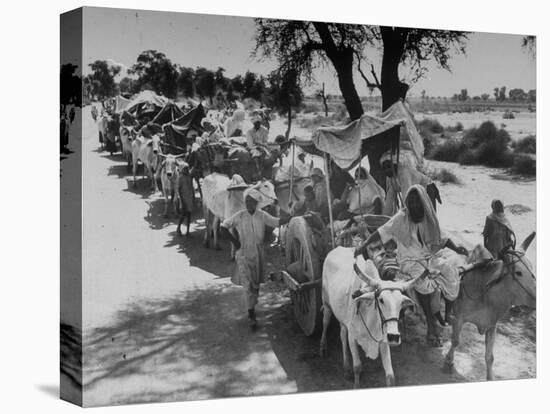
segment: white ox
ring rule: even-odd
[[[205,233],[204,243],[206,247],[210,246],[213,238],[213,247],[219,250],[218,233],[218,229],[220,222],[245,208],[244,195],[246,188],[229,190],[227,189],[230,183],[230,179],[225,175],[217,173],[213,173],[203,178],[202,184],[203,204],[206,230]],[[277,200],[273,184],[264,180],[249,186],[259,191],[262,197],[258,204],[257,208],[261,209],[270,205],[275,204]],[[233,245],[231,251],[232,259],[234,256]]]
[[[353,248],[337,247],[328,254],[324,262],[322,276],[323,331],[320,346],[320,355],[325,356],[327,352],[326,332],[333,314],[339,322],[345,375],[351,376],[349,350],[351,350],[355,388],[359,387],[362,368],[359,350],[359,345],[370,359],[376,359],[380,355],[385,372],[387,386],[394,385],[395,379],[391,359],[390,346],[400,345],[401,341],[398,325],[399,314],[402,308],[414,306],[414,302],[403,293],[415,283],[416,279],[406,282],[382,281],[379,276],[374,263],[370,260],[365,261],[360,255],[355,262]],[[368,282],[362,281],[357,275],[354,265],[362,275]]]
[[[132,162],[132,143],[136,136],[135,130],[131,127],[125,126],[121,126],[119,131],[122,148],[122,154],[123,158],[127,161],[128,170],[129,170]]]
[[[158,155],[163,160],[157,174],[160,175],[162,190],[165,200],[164,209],[164,217],[168,217],[168,209],[170,204],[172,204],[174,213],[176,210],[176,204],[178,200],[178,188],[179,170],[178,159],[184,156],[179,154],[178,156],[170,154],[166,155],[160,154]]]
[[[142,136],[138,136],[132,143],[132,154],[133,172],[134,188],[136,185],[136,175],[138,164],[138,160],[142,162],[147,173],[151,180],[151,184],[154,191],[157,191],[157,186],[155,173],[158,167],[159,161],[159,154],[161,154],[160,139],[158,135],[153,135],[153,138],[146,138]]]

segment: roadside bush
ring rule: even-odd
[[[458,122],[453,126],[450,126],[445,128],[446,131],[451,132],[460,132],[464,130],[464,127],[462,123]]]
[[[466,130],[460,140],[447,140],[437,145],[433,145],[428,157],[440,161],[457,162],[463,165],[484,165],[490,167],[498,167],[507,168],[512,166],[514,161],[513,153],[510,151],[509,147],[511,140],[510,136],[506,130],[497,128],[493,122],[488,121],[483,123],[477,128],[473,128]]]
[[[462,141],[453,139],[446,140],[439,145],[432,144],[432,147],[427,157],[438,161],[457,162],[460,155],[464,150],[464,145]]]
[[[534,176],[536,175],[536,158],[532,156],[524,154],[516,154],[513,158],[513,162],[511,170],[513,173],[521,175]]]
[[[513,112],[509,110],[506,110],[503,115],[503,119],[515,119],[515,116]]]
[[[316,103],[311,102],[309,103],[304,104],[303,112],[306,113],[313,113],[320,112],[324,109],[321,108],[321,105]]]
[[[436,134],[444,132],[444,128],[438,120],[429,118],[425,118],[419,122],[418,123],[418,128],[420,133],[424,132],[428,132],[434,134]]]
[[[513,144],[513,148],[515,153],[521,153],[536,154],[536,135],[529,135],[519,140]]]
[[[510,167],[512,162],[512,158],[508,147],[511,141],[511,137],[505,129],[497,129],[494,123],[490,121],[486,121],[477,128],[471,128],[464,133],[463,140],[466,149],[472,150],[470,154],[465,154],[461,163],[470,165],[477,164],[493,167]]]

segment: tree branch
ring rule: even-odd
[[[370,89],[377,88],[381,91],[381,86],[374,72],[374,67],[375,66],[371,65],[373,75],[374,75],[375,82],[371,82],[367,77],[363,71],[361,67],[361,60],[359,55],[356,51],[357,64],[357,68],[361,76],[366,83],[367,87]]]
[[[324,49],[327,55],[331,55],[336,56],[337,49],[331,34],[326,23],[318,22],[312,22],[319,35],[324,46]]]

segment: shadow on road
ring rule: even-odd
[[[180,292],[170,298],[138,302],[117,313],[112,324],[94,330],[84,337],[84,388],[88,395],[88,403],[92,405],[138,402],[200,399],[229,396],[270,394],[293,391],[284,373],[280,370],[278,361],[270,356],[270,344],[263,332],[251,333],[242,312],[239,288],[226,284],[217,284],[207,288]],[[110,386],[114,380],[116,384],[125,384],[124,391],[118,394],[117,389]]]

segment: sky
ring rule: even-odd
[[[202,66],[214,70],[220,67],[225,68],[227,77],[243,74],[248,70],[258,73],[266,74],[277,67],[277,61],[262,61],[250,55],[254,48],[254,22],[252,17],[240,17],[103,8],[86,8],[83,14],[83,50],[84,74],[90,73],[88,64],[98,59],[108,60],[125,68],[132,66],[142,51],[152,49],[163,52],[174,63],[192,67]],[[450,64],[452,72],[438,68],[435,62],[427,62],[428,72],[424,78],[410,87],[409,96],[419,95],[425,89],[428,96],[451,96],[466,87],[470,96],[492,93],[494,87],[520,88],[527,90],[536,88],[535,59],[521,47],[521,35],[514,35],[476,32],[469,36],[465,55],[453,54]],[[306,91],[314,90],[324,82],[328,94],[339,94],[338,84],[334,70],[329,65],[315,71],[314,77],[318,85],[309,86]],[[368,50],[369,59],[379,73],[381,58],[378,52]],[[356,74],[355,83],[360,95],[369,95],[368,90],[360,76]],[[410,71],[402,67],[399,75],[407,80]]]

